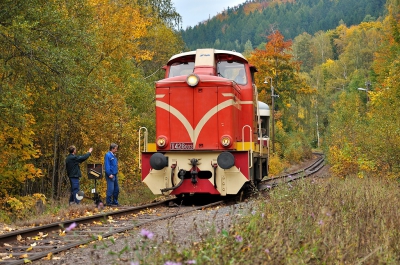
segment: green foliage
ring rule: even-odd
[[[304,135],[300,132],[291,132],[285,137],[288,138],[284,141],[287,147],[283,148],[283,152],[285,159],[289,161],[292,164],[296,164],[300,162],[304,159],[306,158],[310,158],[312,154],[312,149]]]
[[[322,1],[318,0],[302,1],[277,1],[263,0],[261,1],[248,1],[235,7],[230,7],[214,17],[193,27],[189,27],[181,30],[182,36],[189,50],[213,47],[219,49],[235,50],[241,52],[245,51],[245,45],[248,40],[252,43],[254,47],[258,46],[265,41],[265,36],[278,29],[282,32],[286,39],[293,39],[297,36],[305,32],[312,35],[319,31],[325,31],[336,28],[339,23],[350,25],[355,25],[367,20],[370,21],[372,17],[376,18],[383,17],[385,10],[385,0],[361,0],[356,3],[350,0],[332,1]],[[219,39],[219,44],[214,43]],[[238,41],[237,45],[234,43]]]

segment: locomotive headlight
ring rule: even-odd
[[[222,146],[227,147],[229,147],[231,145],[232,141],[231,137],[227,135],[225,135],[221,137],[221,142]]]
[[[163,148],[166,146],[167,142],[167,140],[165,136],[159,136],[156,141],[158,147]]]
[[[189,75],[188,76],[186,80],[187,84],[192,87],[196,86],[199,82],[199,78],[198,75],[197,75],[193,73]]]

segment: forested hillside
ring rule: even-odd
[[[274,111],[276,136],[275,149],[271,163],[277,155],[281,160],[270,165],[271,173],[276,164],[280,165],[282,161],[299,161],[312,147],[324,149],[330,163],[333,175],[342,178],[351,176],[366,177],[381,177],[400,178],[400,115],[399,79],[400,37],[400,6],[398,1],[388,0],[386,4],[387,14],[377,21],[366,21],[350,26],[342,23],[332,29],[311,34],[305,32],[297,36],[292,40],[286,39],[279,30],[275,30],[266,36],[266,43],[259,48],[246,50],[245,53],[251,63],[257,67],[256,83],[261,99],[269,104],[272,102],[270,93],[272,85],[279,96],[275,101]]]
[[[320,30],[324,31],[336,28],[340,23],[349,26],[382,18],[385,13],[385,0],[339,0],[335,1],[327,0],[307,0],[285,1],[259,0],[252,0],[236,7],[230,7],[220,14],[207,21],[200,23],[196,26],[181,30],[182,36],[189,50],[204,47],[213,47],[219,49],[235,50],[242,52],[247,48],[252,47],[256,47],[266,41],[265,36],[272,32],[272,30],[279,30],[286,39],[292,39],[301,34],[306,32],[312,35]]]

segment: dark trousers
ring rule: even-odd
[[[74,202],[78,204],[80,203],[80,199],[79,201],[76,197],[76,194],[79,192],[80,188],[79,178],[69,178],[71,186],[71,192],[69,200],[69,203]]]
[[[106,176],[107,185],[106,198],[106,204],[108,205],[115,204],[113,205],[118,205],[118,201],[119,189],[118,179],[117,175],[113,175],[115,176],[111,179],[110,180],[109,176]]]

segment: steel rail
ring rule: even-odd
[[[38,232],[50,232],[59,230],[61,228],[67,227],[73,223],[76,223],[77,225],[82,224],[89,223],[97,220],[101,220],[106,218],[109,216],[119,216],[128,214],[137,211],[144,209],[154,207],[176,199],[170,199],[162,201],[134,207],[130,207],[115,211],[106,212],[98,214],[91,216],[78,218],[60,222],[57,222],[40,226],[26,229],[18,230],[3,234],[0,235],[0,242],[5,243],[15,240],[16,236],[22,235],[23,237],[36,236]]]
[[[191,207],[190,209],[183,211],[165,215],[148,220],[140,221],[138,223],[131,225],[127,225],[123,227],[112,228],[108,228],[109,231],[97,234],[90,232],[89,238],[81,239],[73,239],[74,242],[70,243],[67,239],[60,243],[69,242],[65,245],[59,246],[38,246],[37,249],[46,249],[39,252],[31,253],[26,251],[22,252],[10,252],[11,254],[22,255],[26,255],[26,257],[16,260],[17,256],[12,259],[0,260],[0,265],[8,265],[25,264],[29,259],[29,262],[41,259],[75,247],[93,242],[98,240],[98,236],[105,238],[112,236],[112,235],[128,231],[146,224],[157,221],[174,217],[198,210],[211,207],[225,202],[223,201],[220,201],[196,207]],[[150,206],[154,207],[167,201],[163,201],[138,207],[134,207],[110,213],[108,216],[121,215],[128,214],[133,211],[132,208],[138,209],[149,208]],[[82,220],[87,218],[77,218],[79,219],[70,220],[61,224],[69,224],[74,222],[78,222],[82,223]],[[16,250],[26,249],[30,246],[17,246]],[[15,231],[12,236],[21,235],[21,231]],[[37,228],[35,232],[42,231],[43,226]],[[52,228],[58,226],[60,223],[51,224]],[[91,221],[96,220],[91,217]],[[3,235],[2,234],[3,238],[8,238]],[[32,231],[28,231],[30,234]]]
[[[260,190],[264,190],[269,189],[283,183],[287,183],[296,180],[306,177],[307,177],[317,172],[325,166],[325,157],[323,154],[319,153],[313,153],[318,156],[319,156],[313,163],[306,167],[300,170],[287,174],[262,180],[258,185],[258,189]]]

